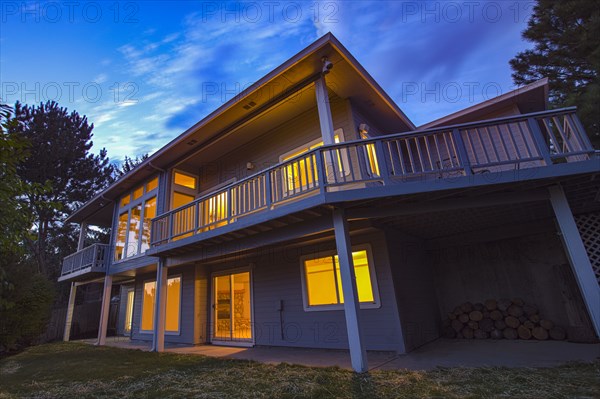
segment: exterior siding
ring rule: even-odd
[[[300,257],[306,255],[322,253],[326,251],[335,250],[335,242],[331,240],[321,244],[296,248],[281,248],[261,256],[213,266],[213,271],[247,266],[252,263],[255,333],[255,345],[282,346],[343,349],[348,349],[347,335],[343,310],[326,311],[304,311]],[[380,231],[372,234],[353,237],[353,245],[368,243],[371,245],[380,298],[381,307],[376,309],[364,309],[360,311],[363,339],[368,350],[385,350],[403,352],[403,343],[386,245],[384,237]],[[278,307],[281,300],[283,304],[283,330],[281,327]]]
[[[168,277],[179,275],[182,277],[181,288],[180,333],[165,333],[165,342],[192,344],[194,343],[194,289],[195,271],[193,266],[185,266],[183,267],[178,267],[168,271]],[[137,276],[135,280],[135,295],[132,334],[132,339],[145,340],[152,340],[152,333],[140,332],[141,323],[143,288],[144,282],[151,280],[156,281],[156,273],[148,274]]]
[[[206,165],[199,171],[200,181],[200,192],[210,191],[213,187],[226,182],[234,178],[238,180],[271,166],[280,162],[280,156],[311,141],[321,137],[317,108],[315,107],[280,125],[250,142],[224,155],[217,160]],[[350,117],[350,102],[333,96],[331,100],[331,107],[334,129],[343,129],[345,141],[356,139],[355,127]],[[251,162],[257,167],[253,170],[248,171],[246,167],[247,162]]]
[[[433,268],[426,260],[423,240],[418,238],[405,236],[394,230],[387,230],[386,235],[390,256],[392,274],[396,291],[396,295],[405,342],[407,352],[419,347],[439,337],[440,325],[440,317],[435,290]]]

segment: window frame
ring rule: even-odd
[[[192,203],[197,197],[200,187],[199,176],[193,174],[179,169],[174,168],[171,172],[171,186],[169,198],[169,210],[178,209],[173,207],[175,192],[177,192],[181,194],[188,195],[195,199],[191,201]],[[177,173],[193,178],[195,182],[196,188],[192,189],[188,187],[180,185],[175,183],[175,174]]]
[[[344,303],[321,305],[309,305],[309,301],[307,287],[305,265],[305,261],[319,259],[329,257],[333,257],[337,254],[337,250],[330,250],[311,255],[307,255],[300,257],[300,265],[303,305],[305,312],[322,311],[338,311],[344,309]],[[372,248],[369,243],[352,246],[351,252],[366,251],[372,291],[374,302],[359,302],[360,309],[377,309],[381,307],[381,304],[375,267]]]
[[[129,236],[131,224],[132,209],[139,205],[141,206],[140,215],[140,229],[143,229],[143,223],[145,216],[145,203],[150,199],[154,197],[156,202],[156,209],[158,209],[158,202],[160,182],[160,175],[154,175],[143,183],[143,192],[142,196],[132,201],[133,195],[133,191],[140,187],[138,186],[134,186],[135,188],[129,190],[126,194],[119,197],[116,221],[116,229],[112,229],[117,232],[111,240],[113,247],[111,259],[113,264],[115,264],[130,260],[145,255],[141,250],[142,241],[141,237],[142,231],[138,233],[140,237],[137,244],[137,251],[135,255],[127,256],[127,251],[129,244]],[[119,217],[126,213],[127,215],[127,221],[125,233],[125,238],[123,250],[123,255],[121,259],[115,259],[116,245],[118,237],[118,227]],[[156,178],[158,178],[158,182],[157,187],[147,192],[147,184]],[[124,206],[121,206],[121,199],[127,197],[128,195],[131,201]]]
[[[179,303],[179,314],[178,331],[170,331],[166,330],[166,324],[165,327],[164,334],[167,335],[177,336],[181,335],[182,312],[183,296],[183,273],[180,273],[168,276],[167,277],[167,286],[169,279],[180,278]],[[152,330],[142,330],[143,304],[144,306],[143,300],[144,296],[142,295],[141,313],[139,333],[142,334],[153,334],[154,330],[155,321],[156,293],[157,287],[156,282],[157,282],[156,278],[146,279],[142,281],[142,294],[146,283],[151,282],[155,282],[155,293],[153,311],[153,318],[152,322],[153,328]],[[165,324],[166,322],[166,308],[165,310]],[[165,307],[166,305],[166,298],[165,300]]]

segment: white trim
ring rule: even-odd
[[[312,255],[307,255],[300,257],[300,269],[304,312],[323,311],[337,311],[344,310],[344,304],[342,303],[326,305],[309,305],[308,300],[304,261],[328,257],[332,257],[337,254],[337,250],[330,250],[318,254],[318,256]],[[374,302],[360,302],[360,309],[376,309],[381,307],[381,304],[375,267],[373,257],[372,246],[368,243],[352,246],[352,252],[364,250],[366,251]],[[339,296],[339,290],[337,287],[337,277],[335,278],[336,288],[338,291],[338,298]]]
[[[230,269],[215,271],[210,274],[210,283],[211,289],[210,298],[209,341],[211,344],[225,346],[233,346],[250,347],[255,345],[255,328],[254,293],[254,288],[253,265],[251,264],[247,266]],[[215,288],[214,279],[217,277],[237,274],[247,272],[248,272],[250,279],[250,314],[251,318],[250,322],[251,332],[251,339],[246,340],[238,339],[225,340],[221,338],[214,338],[215,322]],[[230,315],[232,315],[233,311],[230,311]]]

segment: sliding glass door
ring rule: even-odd
[[[212,338],[213,342],[252,342],[252,304],[250,271],[213,276],[213,334]]]

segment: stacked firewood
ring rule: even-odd
[[[495,300],[490,298],[483,303],[473,304],[469,302],[463,303],[448,314],[448,318],[443,322],[443,335],[448,338],[479,339],[509,339],[562,340],[566,339],[566,331],[549,320],[542,318],[537,307],[529,304],[525,304],[523,300],[517,298],[512,300],[506,299]]]

